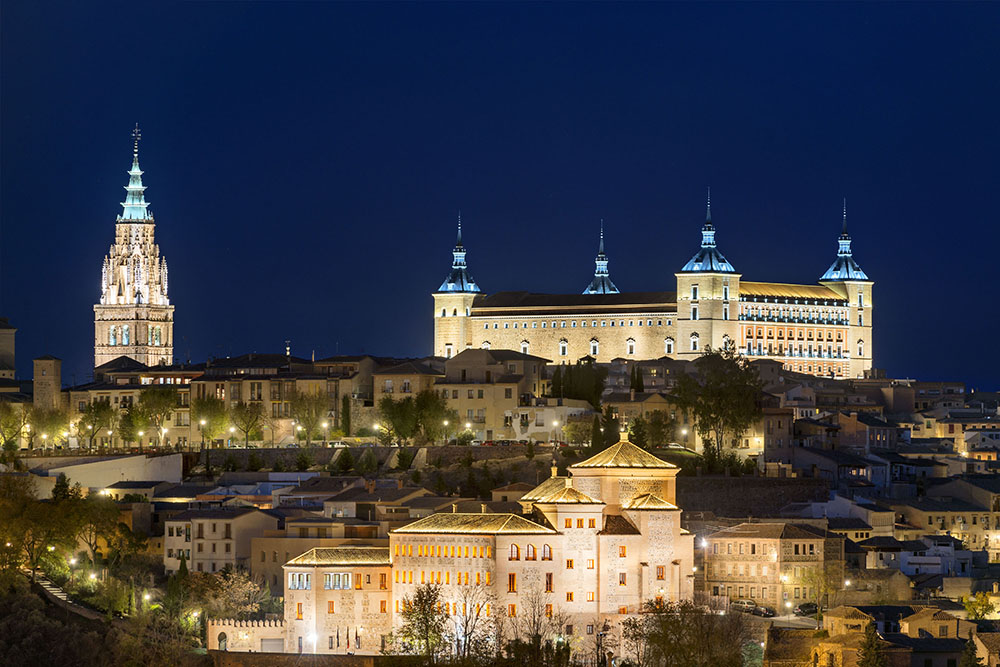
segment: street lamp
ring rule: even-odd
[[[327,421],[323,421],[321,426],[324,430],[324,447],[328,445],[328,430],[329,424]]]
[[[552,442],[554,441],[553,434],[553,429],[557,430],[559,425],[559,421],[558,420],[554,420],[551,425],[550,432],[550,436],[549,441]]]
[[[449,424],[449,420],[446,419],[442,421],[444,428],[444,445],[447,445],[449,441],[448,436],[448,430],[447,428]]]

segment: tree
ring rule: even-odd
[[[635,417],[631,422],[629,426],[629,438],[632,443],[641,448],[646,449],[649,444],[648,432],[646,420],[641,415]]]
[[[498,608],[497,598],[489,588],[482,585],[459,586],[452,613],[449,617],[452,625],[452,635],[455,639],[456,655],[462,661],[488,658],[490,638],[490,629],[486,612],[487,607]]]
[[[644,392],[644,387],[643,372],[641,366],[637,365],[634,365],[635,377],[635,391],[638,393]]]
[[[459,420],[459,416],[456,410],[449,408],[447,401],[441,394],[432,390],[425,390],[418,393],[414,400],[417,425],[423,436],[430,442],[445,438],[447,432],[446,421],[450,424],[456,424]]]
[[[412,396],[408,396],[399,400],[395,400],[390,396],[385,396],[379,402],[378,407],[381,427],[391,434],[394,439],[408,440],[416,434],[419,422],[416,404]]]
[[[139,395],[138,406],[139,410],[148,418],[158,446],[160,445],[164,434],[164,424],[178,406],[177,389],[172,385],[147,385]]]
[[[369,475],[377,471],[378,467],[378,461],[372,449],[368,448],[362,454],[354,467],[357,474],[364,476]]]
[[[557,365],[553,371],[550,383],[551,387],[550,393],[554,397],[562,397],[563,386],[562,379],[561,365]]]
[[[230,421],[236,429],[244,435],[245,447],[249,449],[249,443],[251,434],[258,435],[265,420],[261,403],[257,402],[252,402],[240,401],[233,405],[229,413]]]
[[[351,472],[354,468],[355,464],[354,459],[349,449],[341,449],[333,467],[334,467],[335,471],[344,474]]]
[[[433,663],[443,647],[448,616],[442,607],[444,602],[441,587],[435,584],[423,584],[416,589],[413,596],[404,597],[400,619],[401,623],[398,632],[400,640],[429,661]]]
[[[642,650],[645,656],[644,664],[655,665],[683,665],[693,667],[742,667],[741,647],[753,637],[751,625],[745,614],[722,614],[688,600],[669,603],[650,601],[643,605],[643,613],[627,628],[626,643],[632,652],[638,643],[642,643]]]
[[[339,427],[346,437],[350,437],[351,433],[352,419],[351,408],[352,408],[350,395],[344,394],[341,400],[341,408],[339,418]]]
[[[192,418],[199,425],[203,442],[207,439],[209,446],[216,440],[222,437],[228,427],[228,413],[224,400],[211,396],[201,398],[195,398],[191,403]]]
[[[649,441],[651,448],[654,448],[666,445],[674,439],[675,421],[668,416],[663,410],[654,410],[648,414],[648,425]]]
[[[94,399],[84,407],[77,428],[79,433],[86,434],[89,449],[93,449],[95,440],[102,432],[115,429],[117,412],[108,401]]]
[[[699,376],[681,375],[675,391],[678,407],[693,415],[696,429],[705,444],[706,456],[721,456],[724,447],[739,438],[762,414],[759,399],[761,384],[757,371],[746,358],[739,355],[731,347],[721,351],[707,348],[706,352],[694,362]]]
[[[258,613],[269,596],[267,589],[260,578],[253,578],[243,570],[225,570],[218,577],[218,586],[212,587],[209,591],[205,601],[207,615],[218,618],[229,618],[241,620],[247,620]]]
[[[820,566],[803,568],[802,583],[805,584],[804,589],[811,589],[815,595],[813,599],[819,608],[825,605],[833,606],[832,597],[844,589],[844,574],[843,561],[831,561],[825,560]]]
[[[32,407],[29,415],[32,437],[32,446],[36,445],[38,441],[34,438],[41,437],[43,447],[56,446],[60,441],[65,442],[69,426],[69,415],[66,410],[59,408],[52,408]]]
[[[291,414],[297,424],[301,429],[300,434],[305,437],[306,445],[310,445],[314,436],[320,431],[320,425],[328,416],[330,408],[330,397],[318,389],[307,391],[301,391],[296,388],[291,391],[289,395]]]
[[[117,528],[120,515],[120,509],[116,503],[107,497],[96,494],[91,494],[76,503],[75,513],[77,518],[76,524],[77,540],[84,543],[90,552],[91,560],[96,563],[98,559],[98,547],[102,539],[107,541]]]
[[[591,438],[590,445],[591,453],[595,453],[604,448],[604,442],[601,418],[596,412],[593,418],[591,429]]]
[[[109,536],[108,542],[109,548],[109,560],[112,567],[116,567],[123,563],[128,561],[146,549],[148,540],[147,536],[138,530],[134,530],[124,523],[119,522],[114,530]]]
[[[613,445],[619,441],[621,428],[619,420],[615,417],[610,406],[606,406],[601,421],[601,427],[603,430],[603,439],[604,447],[608,447]]]
[[[0,447],[6,452],[15,452],[19,445],[19,440],[24,432],[25,427],[28,423],[28,411],[23,404],[14,404],[5,400],[0,400]]]
[[[118,421],[117,431],[119,436],[124,443],[128,443],[133,442],[141,438],[140,433],[148,432],[150,425],[149,417],[136,405],[131,405],[122,412]]]
[[[591,424],[586,421],[580,421],[570,421],[566,423],[562,430],[566,441],[573,444],[586,444],[590,438],[591,432]]]
[[[882,640],[877,631],[874,623],[869,623],[865,629],[864,638],[857,651],[857,667],[888,667],[888,663],[881,646]]]
[[[973,637],[973,633],[971,629],[959,660],[958,667],[986,667],[977,654],[977,647]]]
[[[70,495],[70,487],[67,476],[63,473],[59,473],[57,477],[51,493],[52,499],[56,501],[67,500]]]
[[[995,606],[991,600],[990,596],[984,592],[980,592],[970,597],[963,597],[962,601],[969,619],[975,621],[982,620],[986,618],[995,611]]]

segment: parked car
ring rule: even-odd
[[[756,604],[754,601],[746,599],[739,599],[731,601],[730,608],[736,611],[747,613],[751,613],[756,608]]]
[[[349,447],[347,443],[341,440],[333,441],[329,442],[329,447],[338,448],[344,448]]]
[[[483,441],[483,446],[494,446],[495,444],[495,442],[491,440],[489,440],[484,442]]]
[[[287,445],[287,448],[299,448],[299,444],[298,443],[292,442]]]
[[[480,446],[484,445],[482,440],[474,439],[469,443],[473,446]]]
[[[769,607],[763,606],[757,606],[753,608],[751,613],[757,616],[768,618],[773,617],[777,614],[774,609]]]
[[[805,602],[795,607],[793,611],[796,616],[811,616],[817,614],[819,610],[817,604],[810,602]]]

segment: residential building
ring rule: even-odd
[[[181,512],[165,520],[164,557],[164,568],[168,575],[178,571],[182,555],[190,572],[216,572],[228,567],[248,568],[250,564],[252,538],[278,527],[278,517],[252,507],[228,509],[198,509]]]

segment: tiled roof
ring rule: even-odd
[[[565,486],[566,477],[554,476],[544,481],[532,490],[522,496],[519,500],[523,502],[537,501],[541,498],[548,496]]]
[[[606,515],[604,525],[599,534],[604,535],[639,535],[640,531],[625,517],[620,515]]]
[[[314,548],[299,556],[287,561],[286,566],[387,566],[391,564],[389,547],[356,546],[345,546],[329,548]]]
[[[522,482],[516,482],[495,488],[491,491],[497,492],[512,491],[529,491],[535,488],[533,485]]]
[[[845,301],[842,297],[829,288],[822,285],[804,285],[760,282],[741,281],[739,287],[740,296],[754,296],[777,297],[800,299],[811,299],[833,301]]]
[[[623,507],[630,510],[675,510],[680,508],[675,505],[653,494],[647,493],[635,497],[628,501]]]
[[[597,500],[570,486],[564,486],[563,488],[555,491],[551,494],[536,501],[541,504],[604,504],[603,501]]]
[[[570,466],[571,469],[588,468],[647,468],[674,469],[678,466],[662,460],[628,441],[623,433],[619,442],[584,461]]]
[[[246,507],[235,509],[223,509],[219,508],[186,510],[171,517],[166,520],[173,522],[206,519],[232,519],[237,518],[249,513],[260,511],[254,507]]]
[[[445,513],[434,514],[392,531],[397,534],[556,534],[557,531],[538,524],[515,514],[467,513]]]
[[[499,292],[476,297],[473,306],[474,314],[485,314],[481,312],[499,308],[507,311],[514,309],[538,310],[538,309],[571,307],[585,313],[589,308],[600,309],[610,306],[642,306],[659,305],[676,307],[676,292],[634,292],[599,294],[544,294],[524,292]]]
[[[724,529],[710,535],[709,538],[727,538],[790,539],[822,539],[822,536],[795,525],[784,523],[744,523]]]

